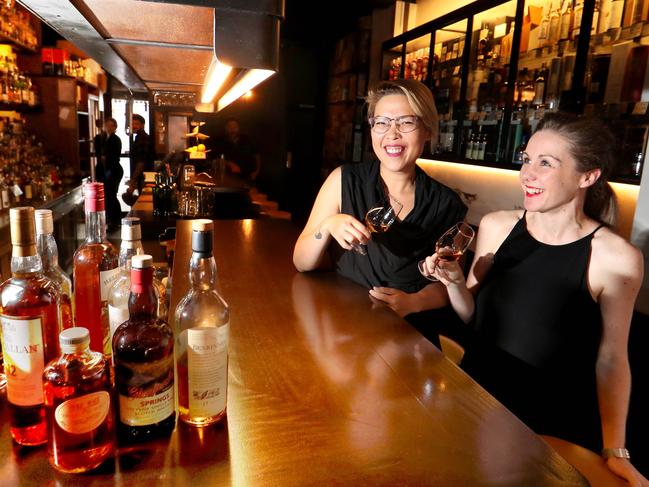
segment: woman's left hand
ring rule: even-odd
[[[403,317],[418,310],[414,308],[416,307],[415,296],[413,295],[397,289],[386,287],[376,287],[376,286],[369,290],[369,295],[378,300],[383,302],[401,317]]]
[[[649,480],[645,477],[633,466],[629,460],[621,458],[611,457],[606,460],[606,464],[611,471],[628,482],[633,487],[649,487]]]

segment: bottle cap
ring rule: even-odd
[[[104,187],[103,183],[93,182],[84,184],[83,188],[85,203],[85,211],[96,212],[105,211]]]
[[[143,254],[132,256],[131,263],[131,291],[135,293],[142,293],[153,284],[153,260],[151,255]]]
[[[17,207],[10,209],[10,223],[12,250],[12,256],[21,257],[26,257],[36,255],[37,253],[35,234],[35,219],[33,207]]]
[[[141,255],[136,255],[131,258],[131,264],[133,269],[144,269],[151,268],[153,263],[153,259],[151,255],[143,254],[139,254]]]
[[[122,240],[133,241],[137,240],[141,240],[141,231],[140,218],[134,217],[126,217],[121,219],[121,236]]]
[[[213,224],[212,220],[202,219],[192,221],[192,251],[194,252],[211,255],[213,248]]]
[[[53,215],[52,210],[46,209],[39,209],[35,211],[36,233],[37,235],[52,234],[54,229],[53,224]]]
[[[82,327],[73,327],[62,331],[59,336],[59,340],[62,353],[72,353],[80,349],[84,349],[89,346],[90,340],[89,329]]]

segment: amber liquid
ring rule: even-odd
[[[117,394],[128,398],[153,396],[173,387],[174,376],[173,333],[168,324],[162,320],[143,320],[132,317],[117,329],[113,337],[113,356],[115,367],[115,381]],[[118,438],[121,444],[136,443],[170,435],[175,427],[175,412],[157,422],[135,426],[122,421],[121,411],[117,423]]]
[[[70,297],[66,294],[61,294],[60,300],[61,318],[61,330],[73,327],[74,325],[73,320],[72,305]]]
[[[74,278],[74,302],[76,317],[76,326],[86,327],[90,332],[90,349],[110,356],[110,334],[107,301],[101,301],[101,294],[100,271],[115,269],[118,265],[118,254],[113,245],[107,242],[100,243],[83,243],[75,253],[73,270]]]
[[[370,231],[370,232],[375,233],[383,233],[387,231],[389,227],[389,225],[385,223],[377,224],[374,223],[370,221],[366,221],[366,225]]]
[[[113,392],[110,376],[110,365],[105,359],[100,360],[91,365],[84,364],[76,355],[69,361],[62,359],[47,368],[44,379],[45,406],[49,436],[49,453],[50,463],[57,469],[64,472],[73,473],[83,472],[96,468],[113,455],[115,442],[114,435],[114,417],[112,404],[104,421],[96,428],[86,433],[76,434],[65,431],[59,424],[55,417],[56,408],[65,401],[99,391]]]
[[[0,287],[0,314],[15,318],[42,316],[42,333],[44,349],[44,364],[59,355],[58,340],[59,327],[58,292],[51,281],[42,277],[27,275],[14,274],[12,278],[4,282]],[[19,445],[38,445],[47,442],[47,435],[44,408],[43,404],[31,406],[19,406],[7,401],[10,419],[10,429],[12,437]],[[5,373],[9,376],[12,372],[7,363],[7,357],[5,357]]]
[[[178,359],[176,364],[177,372],[178,396],[179,418],[186,423],[198,426],[205,426],[216,423],[225,417],[226,413],[226,409],[216,415],[207,417],[191,417],[189,409],[189,379],[188,358],[187,353],[183,353]]]

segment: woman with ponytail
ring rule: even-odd
[[[635,486],[649,486],[649,482],[631,464],[625,447],[625,430],[631,383],[627,346],[633,308],[642,280],[643,254],[608,227],[616,208],[606,179],[615,161],[615,141],[603,123],[597,119],[557,113],[546,115],[527,145],[520,174],[520,181],[524,196],[524,210],[504,211],[488,214],[482,219],[477,239],[475,258],[466,280],[459,265],[439,258],[436,253],[426,259],[426,269],[446,286],[452,306],[465,322],[474,321],[475,334],[467,348],[461,367],[536,432],[561,438],[603,453],[608,468]]]

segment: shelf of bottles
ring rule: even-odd
[[[12,207],[28,204],[38,207],[44,202],[51,199],[54,191],[60,188],[61,184],[59,177],[60,171],[49,163],[42,146],[35,137],[25,130],[23,118],[17,112],[0,112],[0,210],[5,211]]]
[[[595,115],[605,120],[615,133],[621,149],[618,165],[612,176],[613,180],[638,184],[646,156],[649,137],[649,0],[527,0],[519,4],[512,0],[480,11],[480,5],[464,7],[446,16],[453,22],[443,26],[444,19],[433,20],[425,27],[386,42],[383,54],[383,79],[409,76],[408,54],[418,51],[416,43],[427,29],[432,34],[430,72],[422,78],[434,93],[440,117],[440,135],[434,156],[444,159],[514,168],[519,164],[521,150],[546,112],[560,110]]]
[[[12,46],[7,44],[0,44],[0,110],[8,110],[31,111],[37,109],[38,101],[38,95],[30,77],[24,73],[19,71],[17,63],[17,56]]]
[[[0,42],[10,42],[23,49],[35,52],[38,47],[38,36],[31,22],[31,16],[24,10],[16,5],[14,0],[5,0],[0,3]]]

